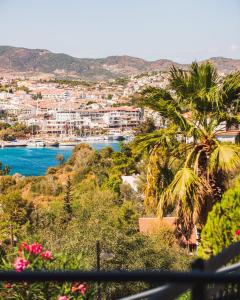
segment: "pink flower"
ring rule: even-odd
[[[9,288],[7,289],[12,288],[13,285],[10,283],[6,283],[5,286],[5,288]]]
[[[29,245],[29,252],[33,253],[33,254],[37,255],[41,253],[42,253],[43,247],[42,249],[42,245],[36,242],[31,245]]]
[[[30,247],[26,242],[22,242],[19,246],[19,251],[21,251],[25,249],[25,250],[30,251]]]
[[[84,283],[75,282],[77,283],[73,283],[72,286],[71,290],[74,294],[74,292],[78,292],[79,291],[84,297],[86,290],[86,284]]]
[[[46,260],[50,260],[54,258],[53,257],[51,251],[47,250],[44,252],[43,251],[41,255],[42,257],[42,258]]]
[[[240,229],[239,229],[237,230],[236,230],[235,234],[237,235],[235,236],[240,236]]]
[[[86,285],[85,284],[81,284],[79,287],[80,293],[84,296],[86,292]]]
[[[42,245],[36,242],[30,245],[25,242],[22,242],[19,246],[19,251],[25,250],[36,255],[40,254],[41,252],[42,254]]]
[[[20,272],[27,268],[27,267],[29,263],[26,259],[19,257],[17,257],[14,263],[14,266],[17,272]]]
[[[68,300],[70,299],[66,296],[60,296],[59,295],[58,300]]]

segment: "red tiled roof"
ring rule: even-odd
[[[162,219],[157,217],[142,217],[144,218],[139,218],[139,229],[140,233],[147,234],[152,234],[157,233],[160,227],[166,225],[166,224],[170,226],[174,229],[176,229],[176,222],[177,218],[175,217],[163,217]],[[197,235],[196,228],[194,228],[191,235],[190,240],[189,239],[190,244],[196,245],[197,243]],[[186,244],[186,240],[183,236],[180,240],[182,242],[185,244]]]

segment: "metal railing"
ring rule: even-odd
[[[190,291],[194,300],[215,299],[240,299],[240,273],[237,272],[240,270],[240,264],[236,263],[230,266],[223,267],[240,254],[240,242],[237,242],[221,252],[220,254],[205,261],[198,259],[192,264],[192,271],[188,272],[145,271],[113,271],[109,272],[99,271],[90,272],[72,271],[25,271],[20,273],[13,271],[0,271],[0,281],[15,282],[43,282],[47,281],[66,282],[108,282],[143,282],[154,283],[162,286],[127,297],[121,299],[123,300],[148,299],[152,300],[154,299],[173,300],[186,291]]]

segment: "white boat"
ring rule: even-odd
[[[10,142],[2,141],[0,147],[3,148],[18,147],[25,147],[28,145],[24,142],[18,141]]]
[[[59,142],[55,141],[52,141],[49,140],[45,141],[46,148],[47,147],[58,147],[59,146]]]
[[[79,143],[78,142],[74,141],[61,141],[60,143],[59,141],[59,146],[75,146]]]
[[[38,147],[45,147],[45,143],[43,141],[37,140],[31,140],[33,141],[29,141],[27,144],[28,147],[35,147],[33,148]]]

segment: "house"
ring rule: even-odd
[[[170,226],[173,230],[177,232],[178,231],[177,218],[175,217],[165,217],[161,218],[157,217],[141,217],[143,218],[139,218],[139,229],[140,233],[151,235],[152,234],[157,233],[157,232],[161,226],[166,226],[166,225]],[[197,230],[195,225],[194,227],[191,236],[188,242],[187,241],[183,235],[179,234],[179,244],[183,245],[185,247],[189,247],[190,252],[191,251],[196,250],[198,245],[198,235]]]

